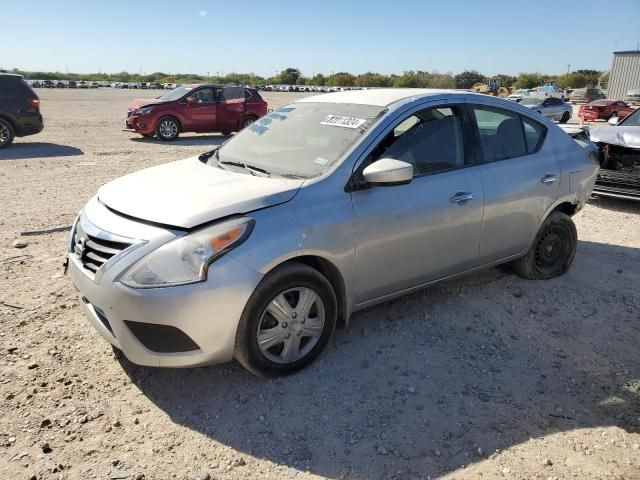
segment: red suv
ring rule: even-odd
[[[129,104],[126,122],[127,130],[142,134],[147,137],[157,136],[159,139],[167,141],[175,140],[181,132],[220,132],[227,134],[242,129],[267,113],[267,104],[255,89],[245,87],[202,84],[181,86],[155,99],[145,99],[135,100]]]

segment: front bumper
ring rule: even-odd
[[[154,126],[155,122],[153,122],[149,115],[134,115],[131,111],[125,120],[125,129],[136,133],[145,134],[150,134],[154,132]]]
[[[237,326],[245,305],[261,278],[261,274],[241,263],[228,254],[215,261],[209,268],[209,275],[205,282],[182,286],[146,289],[132,289],[118,282],[117,278],[131,265],[158,246],[158,242],[152,240],[126,254],[121,254],[121,258],[114,257],[107,269],[96,274],[86,270],[78,256],[74,252],[69,253],[69,275],[80,296],[82,310],[96,330],[110,343],[121,350],[130,361],[139,365],[162,367],[189,367],[226,362],[232,360]],[[118,217],[118,224],[135,223]],[[111,225],[101,224],[100,229],[110,230]],[[102,212],[100,216],[104,218],[116,214]],[[185,350],[185,345],[193,345]]]

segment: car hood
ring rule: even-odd
[[[149,105],[168,103],[159,99],[135,99],[128,104],[128,109],[131,110],[137,109],[144,106]]]
[[[640,127],[634,126],[625,127],[623,126],[617,126],[615,127],[606,127],[594,128],[590,130],[590,137],[593,142],[611,144],[636,149],[640,149]]]
[[[298,179],[284,179],[261,177],[225,170],[200,162],[197,157],[183,160],[145,169],[117,179],[101,187],[98,192],[98,198],[104,205],[118,213],[159,224],[189,229],[210,221],[231,215],[247,213],[251,211],[284,203],[292,199],[305,181]]]

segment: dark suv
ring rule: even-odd
[[[43,120],[39,110],[40,102],[39,98],[22,76],[11,74],[0,73],[0,149],[11,144],[15,136],[20,137],[39,133],[43,128]]]

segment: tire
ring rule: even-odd
[[[242,122],[240,128],[241,130],[247,127],[256,121],[258,119],[254,116],[247,116],[249,117],[245,117]]]
[[[571,116],[570,116],[569,112],[564,112],[559,122],[562,124],[564,124],[568,122]]]
[[[166,116],[160,118],[157,122],[155,128],[155,135],[160,139],[164,141],[172,141],[178,138],[180,131],[180,124],[176,118],[170,116]]]
[[[556,210],[550,214],[541,227],[531,247],[526,255],[513,262],[514,271],[520,276],[527,279],[549,279],[564,274],[569,268],[574,260],[577,244],[577,230],[570,216]]]
[[[9,146],[13,141],[15,137],[15,133],[13,127],[9,122],[5,120],[0,118],[0,149]]]
[[[611,112],[613,113],[609,116],[607,120],[611,118],[617,117],[618,115],[618,113],[616,112]]]
[[[337,314],[337,304],[335,292],[327,279],[315,269],[301,263],[293,262],[279,267],[265,276],[251,296],[245,307],[239,323],[235,341],[234,356],[241,365],[256,375],[271,377],[289,374],[301,369],[317,358],[327,345],[335,329]],[[300,305],[301,298],[312,300],[307,309]],[[258,337],[262,338],[265,343],[260,347]]]

